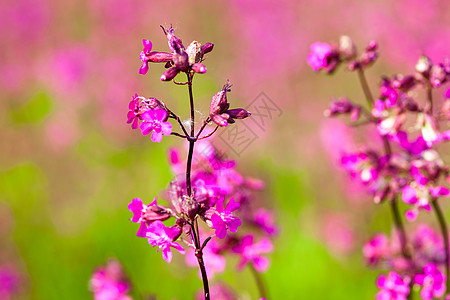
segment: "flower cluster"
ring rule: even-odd
[[[450,104],[450,91],[446,93],[445,98],[433,99],[433,93],[440,92],[439,88],[450,79],[450,59],[436,65],[426,56],[420,57],[412,74],[404,75],[400,74],[381,78],[378,93],[373,94],[366,80],[364,71],[378,58],[377,42],[370,42],[362,54],[358,57],[356,46],[350,38],[343,36],[338,45],[323,43],[312,44],[308,62],[315,71],[323,70],[330,75],[340,64],[346,64],[348,70],[356,72],[366,98],[367,105],[353,102],[347,98],[334,99],[324,115],[328,117],[347,114],[350,118],[352,127],[371,126],[375,129],[375,135],[365,135],[380,141],[380,146],[374,146],[368,142],[357,149],[353,149],[341,155],[341,165],[354,178],[363,184],[372,196],[375,203],[389,202],[394,217],[395,237],[392,242],[383,234],[377,234],[362,249],[369,265],[374,266],[381,266],[392,271],[387,275],[380,276],[377,284],[380,289],[376,299],[407,299],[413,285],[421,287],[421,299],[431,299],[443,296],[449,284],[449,257],[447,227],[437,199],[450,196],[449,190],[445,185],[445,181],[450,181],[449,170],[438,152],[440,145],[450,139],[450,130],[440,128],[448,124]],[[408,240],[397,202],[401,200],[408,206],[404,214],[406,221],[415,221],[421,211],[435,211],[444,237],[440,238],[428,227],[419,227],[421,235],[414,233],[414,240]],[[440,268],[446,268],[446,274],[441,273]]]
[[[126,294],[130,291],[130,286],[124,274],[121,266],[119,262],[114,259],[109,259],[105,266],[98,267],[94,272],[91,278],[90,283],[90,289],[93,294],[95,300],[131,300],[132,298]]]
[[[275,233],[272,216],[266,210],[256,210],[255,199],[251,196],[253,190],[261,189],[263,185],[259,180],[245,178],[237,172],[234,161],[226,159],[213,148],[205,139],[213,135],[219,127],[223,127],[250,116],[250,112],[240,108],[230,109],[227,94],[232,90],[229,82],[212,97],[209,114],[202,122],[201,128],[196,131],[193,91],[192,87],[194,75],[206,73],[206,68],[203,64],[204,56],[213,49],[213,43],[202,44],[194,40],[186,49],[180,38],[175,36],[173,28],[163,29],[168,41],[170,52],[152,52],[152,43],[148,40],[143,40],[144,48],[139,56],[143,64],[138,73],[147,74],[150,62],[165,63],[166,70],[161,77],[161,81],[172,81],[178,85],[187,85],[189,93],[190,117],[189,126],[160,100],[135,95],[130,103],[127,122],[134,129],[140,128],[143,135],[151,134],[152,142],[161,142],[163,136],[173,135],[188,141],[187,163],[182,162],[179,151],[172,149],[169,153],[170,164],[176,175],[163,196],[169,200],[170,207],[158,204],[156,197],[150,204],[146,204],[139,198],[134,198],[127,207],[133,214],[131,221],[139,224],[137,236],[146,238],[149,244],[161,250],[163,259],[170,263],[172,259],[172,248],[184,255],[186,251],[180,244],[180,240],[189,246],[188,263],[192,265],[197,261],[204,285],[205,298],[209,299],[207,275],[211,276],[216,272],[223,272],[226,264],[223,254],[227,251],[240,256],[239,268],[251,263],[259,272],[266,270],[269,264],[267,259],[262,255],[272,251],[272,245],[269,239],[264,237],[258,239],[253,235],[238,236],[237,231],[244,223],[259,228],[270,236]],[[174,77],[183,72],[187,77],[187,82],[176,82]],[[170,119],[175,120],[183,133],[174,132]],[[216,126],[214,130],[205,130],[210,123]],[[171,218],[171,226],[166,226],[163,222]],[[199,221],[203,221],[206,226],[200,227]]]

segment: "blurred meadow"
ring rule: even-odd
[[[450,7],[447,0],[352,1],[348,0],[277,1],[267,0],[196,1],[80,0],[3,0],[0,4],[0,267],[14,269],[20,278],[18,288],[12,299],[91,299],[89,280],[94,269],[113,256],[120,261],[132,283],[132,298],[153,294],[158,299],[190,299],[202,286],[196,269],[187,266],[183,257],[177,253],[168,265],[145,240],[136,237],[136,227],[126,206],[136,196],[148,203],[165,188],[172,178],[167,157],[168,147],[186,147],[176,138],[167,138],[159,145],[126,124],[129,100],[135,94],[162,99],[178,112],[188,111],[187,88],[159,81],[164,66],[152,64],[146,76],[138,74],[143,39],[151,39],[154,51],[167,51],[167,41],[160,27],[172,25],[185,44],[193,40],[216,44],[205,62],[207,74],[195,76],[194,91],[199,116],[208,112],[211,98],[229,78],[233,86],[228,99],[240,107],[247,107],[259,99],[262,91],[279,110],[265,117],[262,127],[250,119],[244,120],[257,137],[243,151],[236,151],[217,133],[213,143],[236,161],[241,174],[262,179],[267,183],[259,201],[275,212],[280,233],[275,239],[270,268],[263,276],[272,299],[374,299],[376,272],[367,268],[362,258],[362,244],[373,232],[391,229],[390,213],[385,205],[377,206],[338,166],[336,154],[354,142],[328,132],[342,125],[338,120],[323,118],[323,112],[332,96],[346,95],[357,102],[363,96],[354,73],[338,70],[339,76],[316,75],[306,63],[309,45],[316,41],[337,41],[340,35],[350,35],[361,50],[371,40],[379,41],[380,59],[367,73],[370,84],[375,90],[380,75],[412,72],[417,57],[423,53],[438,61],[449,54],[450,28]],[[229,258],[225,272],[215,277],[212,282],[224,282],[234,289],[241,299],[258,299],[257,287],[249,270],[236,272],[236,258]],[[450,206],[444,203],[448,215]]]

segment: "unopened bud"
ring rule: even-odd
[[[229,107],[229,103],[227,101],[227,95],[226,95],[230,90],[231,85],[228,82],[227,84],[223,86],[223,89],[214,95],[211,102],[210,109],[210,113],[213,114],[219,114],[226,111]]]
[[[206,68],[203,64],[199,63],[196,63],[192,65],[192,70],[197,73],[204,74],[202,73],[206,73],[207,69]]]
[[[446,81],[446,73],[444,69],[441,65],[434,65],[431,67],[430,74],[430,81],[433,86],[438,87],[443,83]]]
[[[356,57],[356,53],[357,53],[356,47],[353,41],[350,37],[344,35],[340,37],[339,44],[339,50],[341,54],[346,60],[350,60]]]
[[[201,45],[199,42],[195,41],[193,41],[186,49],[186,53],[188,54],[189,60],[189,64],[191,65],[193,64],[201,61],[202,55]]]
[[[422,55],[418,60],[415,66],[415,70],[419,73],[425,77],[428,77],[430,71],[432,66],[433,65],[431,59],[424,55]]]
[[[164,72],[161,76],[161,81],[170,81],[181,71],[176,67],[172,67]]]
[[[240,108],[236,109],[232,109],[227,111],[226,113],[233,119],[242,119],[246,118],[251,115],[251,113],[244,109]]]
[[[214,44],[209,42],[204,44],[201,47],[201,49],[204,55],[205,54],[211,52],[213,50]]]
[[[184,197],[182,204],[182,212],[191,220],[193,220],[195,217],[199,209],[199,205],[197,201],[191,197]]]

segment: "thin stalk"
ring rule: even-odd
[[[433,106],[432,93],[432,88],[431,84],[428,84],[426,90],[427,95],[427,99],[428,105],[427,110],[429,114],[432,114],[433,110]]]
[[[406,234],[399,211],[396,197],[395,197],[390,201],[390,205],[393,216],[395,227],[399,235],[400,242],[402,255],[405,259],[409,260],[411,259],[411,255],[408,250],[407,247],[407,238]],[[414,280],[411,279],[409,286],[410,291],[407,297],[407,300],[412,300],[413,298],[413,290]]]
[[[364,71],[362,67],[361,67],[357,69],[359,80],[363,90],[367,102],[369,106],[369,108],[372,108],[374,103],[374,99],[372,95],[366,79],[365,76]]]
[[[267,299],[267,290],[262,277],[260,273],[257,272],[253,265],[250,265],[250,269],[252,273],[258,288],[259,294],[261,299],[262,298]]]
[[[437,217],[441,231],[443,237],[445,250],[445,254],[446,276],[446,285],[447,291],[450,286],[450,254],[449,243],[448,230],[444,215],[443,214],[438,202],[437,198],[436,198],[431,201],[432,205]]]
[[[401,217],[398,207],[397,203],[397,199],[395,197],[390,201],[390,205],[394,221],[394,224],[397,231],[399,235],[400,242],[402,255],[407,259],[408,259],[412,258],[407,248],[407,239],[406,234]]]
[[[190,135],[188,136],[189,146],[186,171],[186,183],[187,193],[190,198],[192,194],[191,179],[191,172],[192,162],[194,147],[196,141],[194,123],[195,125],[195,114],[193,93],[192,86],[192,81],[193,77],[191,73],[187,73],[187,77],[188,79],[187,83],[189,92],[189,98],[191,117],[190,131]],[[205,300],[210,300],[209,284],[208,282],[206,270],[203,258],[202,246],[201,244],[197,220],[195,220],[190,223],[192,236],[195,246],[196,250],[195,254],[197,258],[200,270],[201,271],[204,290],[204,294]]]

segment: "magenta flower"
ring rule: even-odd
[[[239,254],[241,258],[238,264],[238,269],[240,270],[245,267],[248,263],[252,263],[254,267],[258,272],[262,272],[266,271],[270,263],[269,259],[261,255],[274,251],[273,250],[273,246],[271,242],[268,238],[264,237],[260,241],[255,243],[253,235],[245,235],[242,239],[240,244],[233,248],[233,252]]]
[[[17,291],[18,293],[20,283],[20,279],[19,275],[16,270],[9,266],[0,266],[0,299],[4,299],[7,300],[11,298]]]
[[[126,295],[129,291],[130,287],[123,273],[122,267],[118,261],[113,259],[111,259],[107,262],[106,266],[98,268],[94,273],[90,281],[90,289],[94,295],[94,300],[129,300],[133,299],[130,296]]]
[[[140,59],[143,63],[139,70],[139,73],[144,75],[145,74],[148,72],[148,60],[149,62],[148,55],[149,55],[151,50],[152,50],[152,43],[148,40],[143,39],[143,43],[144,47],[140,54]]]
[[[172,253],[170,247],[177,249],[181,254],[185,254],[185,250],[178,243],[174,242],[181,234],[181,229],[177,226],[169,227],[165,227],[161,221],[157,220],[148,226],[146,236],[150,245],[159,247],[158,251],[162,250],[163,259],[170,263],[172,259]]]
[[[132,124],[132,129],[136,129],[138,127],[139,115],[140,107],[140,103],[139,98],[137,94],[136,93],[132,100],[129,104],[129,111],[127,115],[128,121],[127,119],[127,124]]]
[[[367,261],[371,265],[376,265],[383,259],[387,258],[390,254],[389,240],[385,234],[377,234],[363,246],[363,254]]]
[[[157,109],[153,110],[149,110],[145,112],[141,115],[142,120],[144,121],[140,126],[141,131],[144,136],[152,132],[151,139],[154,142],[161,142],[163,135],[167,136],[171,134],[172,130],[172,124],[165,121],[167,118],[167,112],[162,109]]]
[[[431,207],[430,202],[432,197],[449,196],[449,191],[446,187],[440,186],[435,187],[426,185],[419,184],[415,181],[408,185],[404,186],[402,190],[402,199],[405,203],[410,204],[414,206],[413,208],[406,211],[405,214],[406,218],[410,221],[414,221],[418,214],[420,208],[427,211],[431,211]]]
[[[144,237],[146,236],[147,226],[151,223],[157,220],[163,221],[169,218],[172,214],[171,210],[161,205],[157,205],[157,198],[155,197],[153,202],[148,205],[144,205],[140,198],[134,198],[127,207],[133,214],[132,222],[139,223],[141,224],[139,229],[136,236]]]
[[[313,43],[310,47],[311,52],[310,53],[307,60],[309,65],[313,68],[314,71],[317,71],[327,66],[327,59],[330,54],[331,54],[332,50],[329,44],[325,43],[315,42],[317,43]]]
[[[391,271],[387,276],[383,274],[380,275],[377,280],[377,286],[380,290],[375,297],[376,300],[406,300],[408,295],[410,291],[409,286],[409,281],[410,281],[409,277],[401,278],[403,277],[393,271]]]
[[[424,265],[423,274],[416,274],[414,278],[414,282],[422,287],[421,293],[421,298],[425,300],[439,298],[443,296],[446,290],[445,282],[447,277],[442,273],[440,271],[436,266],[436,265],[432,263],[428,263],[425,267]]]
[[[277,228],[276,228],[273,215],[271,211],[261,208],[256,211],[253,217],[253,222],[259,227],[263,230],[269,235],[276,235],[277,233]]]
[[[215,235],[221,239],[225,238],[226,234],[227,228],[232,232],[236,232],[238,227],[241,225],[241,220],[233,215],[232,212],[239,208],[240,204],[236,202],[232,197],[224,209],[224,198],[222,197],[217,201],[216,208],[216,212],[211,215],[211,220],[212,226],[215,230]]]

